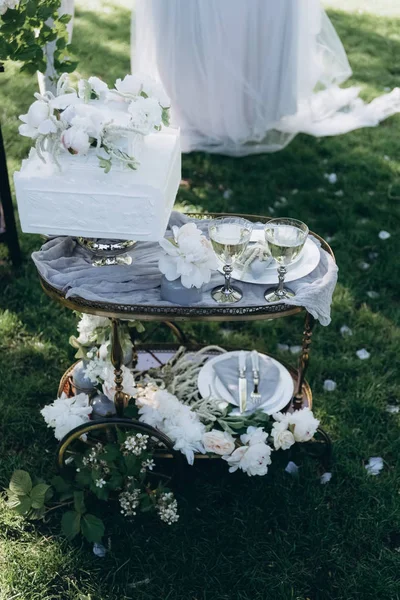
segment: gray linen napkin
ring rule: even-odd
[[[230,356],[215,363],[213,367],[216,374],[232,397],[236,405],[239,406],[238,380],[239,376],[239,369],[238,356]],[[262,404],[268,401],[276,391],[280,376],[279,369],[268,357],[264,357],[259,355],[260,378],[259,391],[262,396]],[[250,395],[254,388],[251,356],[249,351],[246,357],[246,375],[248,399],[250,399]]]

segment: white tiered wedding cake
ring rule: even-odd
[[[181,157],[179,139],[179,131],[168,127],[169,100],[156,82],[143,75],[128,75],[122,80],[118,80],[112,90],[103,82],[95,77],[78,81],[78,92],[69,85],[68,77],[63,75],[59,82],[56,97],[49,93],[42,96],[35,94],[37,99],[31,106],[27,114],[20,117],[24,124],[20,126],[20,133],[35,140],[35,147],[14,176],[21,225],[23,232],[98,238],[149,241],[157,241],[163,237],[181,179]]]

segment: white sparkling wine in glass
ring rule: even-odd
[[[224,223],[210,227],[210,239],[215,253],[220,260],[226,265],[230,265],[236,261],[241,256],[247,245],[251,231],[242,225],[237,223]]]
[[[297,227],[291,225],[281,224],[276,224],[266,228],[265,233],[266,238],[272,257],[281,265],[290,265],[300,253],[303,247],[307,237],[303,231]]]

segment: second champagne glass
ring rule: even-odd
[[[287,218],[278,218],[272,219],[265,225],[265,238],[272,256],[278,264],[278,279],[279,281],[277,289],[268,289],[265,294],[265,299],[269,302],[282,301],[295,296],[295,292],[284,286],[284,281],[287,270],[287,266],[292,263],[302,250],[308,235],[309,231],[308,227],[302,222],[295,219]]]
[[[249,241],[253,227],[251,222],[239,217],[222,217],[211,221],[209,225],[209,235],[214,251],[217,256],[224,264],[223,269],[225,277],[225,282],[223,286],[218,286],[211,291],[211,295],[214,300],[219,303],[234,303],[239,301],[244,296],[241,290],[231,285],[231,275],[233,268],[233,263],[240,258],[246,248]]]

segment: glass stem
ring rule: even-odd
[[[276,292],[277,296],[285,296],[284,288],[284,284],[285,276],[287,272],[287,270],[285,266],[279,266],[278,269],[278,286]]]
[[[233,268],[231,265],[224,265],[223,269],[224,273],[225,280],[224,285],[224,293],[229,293],[231,290],[231,275]]]

